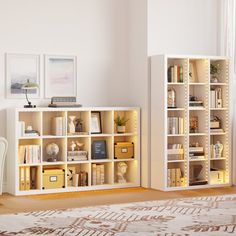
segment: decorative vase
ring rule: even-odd
[[[168,108],[176,108],[176,93],[174,89],[172,88],[168,90],[168,95],[167,100],[168,104]]]
[[[213,149],[214,155],[214,157],[217,158],[221,158],[222,157],[223,145],[224,144],[221,144],[218,140],[214,146],[214,151]]]
[[[126,129],[126,126],[117,126],[117,132],[120,133],[125,133]]]
[[[68,133],[75,133],[75,126],[74,121],[76,117],[77,116],[69,116],[68,129]]]

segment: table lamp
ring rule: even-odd
[[[36,106],[37,105],[32,105],[28,98],[28,90],[37,90],[39,87],[37,83],[31,82],[30,83],[29,79],[26,80],[28,81],[24,84],[23,85],[21,88],[23,90],[25,90],[26,99],[28,103],[28,105],[24,105],[24,108],[35,108]]]

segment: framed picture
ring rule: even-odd
[[[97,140],[92,142],[92,159],[107,159],[107,153],[106,144],[106,140]]]
[[[45,96],[46,98],[50,98],[54,96],[77,96],[77,92],[76,63],[76,57],[74,56],[61,56],[45,55],[45,83],[44,81],[45,89]]]
[[[22,54],[6,54],[6,97],[9,98],[25,98],[25,90],[20,89],[28,80],[31,82],[36,83],[40,86],[40,55]],[[36,89],[38,90],[28,90],[28,95],[29,93],[31,98],[39,98],[40,96],[40,89]]]
[[[91,134],[97,134],[102,133],[101,117],[101,113],[98,111],[93,111],[95,112],[91,112]]]
[[[197,72],[196,63],[195,61],[191,61],[189,64],[189,82],[192,83],[197,83],[198,81],[198,77]]]

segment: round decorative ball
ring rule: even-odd
[[[58,145],[54,143],[51,143],[47,145],[46,148],[46,153],[50,156],[56,156],[59,152],[59,146]]]

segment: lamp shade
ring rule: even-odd
[[[24,86],[21,87],[21,89],[26,90],[32,90],[40,88],[38,87],[40,86],[36,83],[28,81],[30,80],[28,79],[26,83],[22,85]]]

